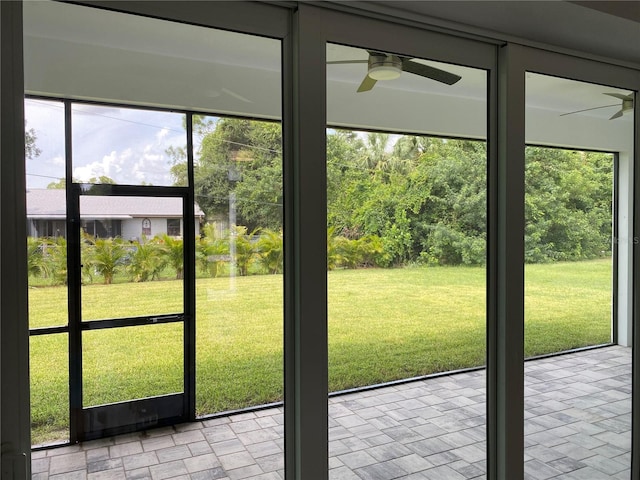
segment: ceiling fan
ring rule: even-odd
[[[596,107],[580,110],[562,114],[559,116],[564,116],[598,109],[607,108],[616,106],[620,106],[620,110],[613,114],[608,120],[612,120],[621,117],[626,112],[633,110],[634,104],[633,94],[624,95],[617,93],[604,93],[604,94],[618,99],[623,102],[614,104]]]
[[[392,80],[398,78],[403,71],[434,80],[448,85],[452,85],[460,80],[460,76],[443,70],[419,63],[414,61],[410,58],[381,52],[372,51],[368,51],[368,60],[350,60],[328,61],[327,64],[345,64],[368,63],[368,69],[367,74],[357,90],[357,92],[365,92],[371,90],[379,80]]]

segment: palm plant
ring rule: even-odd
[[[283,267],[283,238],[282,231],[276,231],[265,229],[261,231],[261,233],[257,245],[259,256],[259,261],[268,273],[273,274],[282,273]]]
[[[343,244],[346,239],[343,237],[336,235],[336,228],[333,226],[327,228],[327,270],[333,270],[343,264],[343,258],[342,249]]]
[[[239,274],[242,276],[248,275],[249,267],[255,258],[256,254],[256,249],[253,240],[259,230],[256,229],[249,233],[247,233],[247,226],[235,226],[231,234],[235,237],[235,259]]]
[[[176,272],[176,279],[182,279],[184,275],[184,245],[182,239],[177,239],[166,234],[164,234],[161,239],[162,245],[162,250],[165,256],[166,261]]]
[[[84,263],[90,265],[96,272],[102,276],[106,285],[111,284],[116,273],[123,268],[125,259],[127,252],[124,241],[120,237],[106,239],[87,236],[85,238],[88,244],[86,251],[86,259]]]
[[[46,273],[46,267],[44,253],[43,255],[45,240],[35,237],[27,237],[27,250],[28,260],[27,271],[29,277],[43,277]]]
[[[227,238],[219,238],[216,232],[216,223],[208,223],[202,229],[202,236],[198,241],[196,245],[196,251],[197,261],[202,272],[207,273],[212,277],[216,277],[218,273],[220,265],[225,261],[229,261],[229,243]]]
[[[53,284],[58,285],[67,285],[67,241],[62,237],[58,237],[52,240],[49,240],[43,244],[43,258],[44,272],[46,276],[51,278]]]
[[[142,242],[134,241],[134,248],[130,255],[129,260],[128,270],[133,281],[138,282],[142,282],[158,278],[161,271],[165,268],[167,261],[164,257],[161,246],[155,238],[149,241],[143,236]]]

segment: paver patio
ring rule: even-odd
[[[330,452],[330,479],[390,480],[395,478],[440,480],[477,479],[486,478],[485,371],[477,371],[450,375],[372,390],[333,397],[329,400]],[[582,480],[629,479],[631,442],[631,348],[607,347],[533,361],[526,363],[525,450],[525,478],[533,480],[559,479]],[[33,480],[76,479],[230,479],[279,480],[283,477],[283,408],[263,410],[87,442],[83,444],[33,452]]]

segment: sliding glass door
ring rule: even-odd
[[[525,365],[525,472],[530,475],[542,473],[557,478],[629,478],[631,447],[631,333],[628,319],[631,312],[626,302],[631,286],[628,260],[631,249],[628,193],[632,180],[633,134],[633,92],[611,86],[526,72],[525,218],[525,356],[528,360]],[[570,352],[562,356],[552,356],[562,352]]]
[[[489,156],[487,119],[491,48],[474,45],[475,59],[466,58],[463,45],[409,29],[394,32],[405,41],[394,41],[391,34],[373,39],[364,23],[358,35],[336,29],[326,46],[327,104],[326,160],[327,235],[329,425],[329,478],[392,478],[415,475],[427,478],[484,478],[486,474],[486,377],[488,192]]]

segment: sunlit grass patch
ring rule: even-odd
[[[486,356],[486,270],[479,267],[420,267],[399,269],[337,270],[328,273],[329,390],[333,391],[439,372],[484,365]],[[199,415],[279,401],[283,399],[283,275],[263,275],[246,277],[197,279],[196,293],[196,408]],[[525,350],[527,357],[611,341],[611,260],[526,266]],[[169,324],[89,332],[84,335],[85,406],[183,390],[182,324]],[[31,339],[31,367],[33,442],[38,443],[68,435],[68,379],[67,334],[55,334]],[[133,284],[91,285],[91,315],[98,319],[137,314],[181,311],[182,281],[169,280]],[[46,287],[30,289],[31,327],[66,324],[66,295],[64,287]]]

